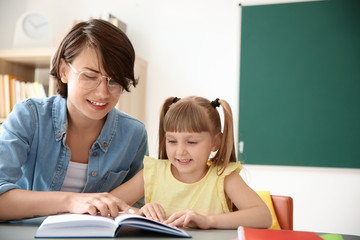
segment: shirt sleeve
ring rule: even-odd
[[[21,178],[22,174],[21,167],[27,160],[32,140],[34,137],[36,127],[36,116],[34,112],[35,110],[34,106],[32,106],[30,101],[23,101],[23,102],[16,104],[13,110],[1,127],[0,134],[0,194],[1,194],[12,189],[21,188],[15,183]]]
[[[240,173],[240,172],[242,168],[241,163],[239,162],[230,162],[225,171],[226,172],[228,173],[225,175],[228,175],[234,171],[238,172],[236,173]]]
[[[219,196],[224,196],[222,197],[221,198],[221,202],[223,209],[224,212],[227,212],[232,209],[232,205],[231,201],[226,199],[225,196],[225,180],[226,176],[230,175],[231,173],[235,171],[238,173],[240,173],[241,167],[241,163],[239,162],[230,162],[223,172],[219,177],[219,182],[217,186],[218,197]]]

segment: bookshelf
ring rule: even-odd
[[[0,49],[0,74],[8,74],[14,76],[28,82],[35,82],[36,70],[39,69],[49,69],[50,67],[52,57],[56,50],[52,48],[47,48],[45,49]],[[49,79],[44,84],[48,89],[49,83]],[[6,118],[0,118],[0,123],[4,122]]]
[[[57,49],[51,48],[45,48],[43,49],[0,49],[0,74],[9,74],[30,82],[35,81],[36,69],[50,69],[52,57]],[[137,118],[143,122],[145,122],[145,103],[147,63],[145,60],[137,57],[135,61],[135,77],[139,79],[139,85],[134,89],[132,88],[130,93],[124,92],[120,98],[117,108]],[[55,95],[55,86],[54,81],[49,77],[47,82],[43,83],[48,89],[48,95]],[[4,118],[0,118],[0,124],[7,120]]]

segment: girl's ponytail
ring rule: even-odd
[[[216,101],[222,106],[224,115],[224,124],[222,140],[218,151],[214,158],[216,165],[222,166],[219,170],[218,174],[221,175],[227,166],[229,162],[236,162],[237,160],[235,152],[234,138],[233,121],[232,111],[230,105],[224,100],[218,100],[218,99],[212,102],[211,102],[214,107],[217,107],[213,104],[217,104],[214,102]]]
[[[179,98],[175,97],[169,97],[164,102],[160,112],[159,129],[159,147],[158,158],[161,159],[167,159],[166,147],[165,138],[165,133],[163,123],[164,125],[164,118],[171,105],[179,100]]]

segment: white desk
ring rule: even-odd
[[[7,223],[0,223],[0,240],[34,240],[34,236],[37,229],[41,223],[45,218],[36,218],[17,222]],[[213,229],[209,230],[191,229],[184,229],[193,237],[190,239],[199,240],[232,240],[237,238],[237,230],[225,230]],[[179,238],[164,234],[157,233],[149,231],[142,230],[129,228],[123,228],[120,232],[116,238],[125,240],[150,239],[175,240],[173,239],[188,239],[186,238]],[[360,240],[360,236],[342,235],[344,240]],[[92,240],[96,239],[101,240],[107,240],[110,238],[88,238]],[[78,240],[80,238],[74,238]]]

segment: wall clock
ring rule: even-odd
[[[29,37],[36,40],[44,39],[45,38],[49,35],[50,31],[50,24],[47,18],[40,14],[36,13],[32,13],[27,15],[26,15],[23,20],[22,25],[24,33]]]
[[[14,40],[14,44],[13,44],[15,48],[23,48],[30,47],[35,48],[33,47],[42,48],[51,47],[51,23],[45,15],[38,13],[25,13],[18,19],[17,24],[15,30]]]

